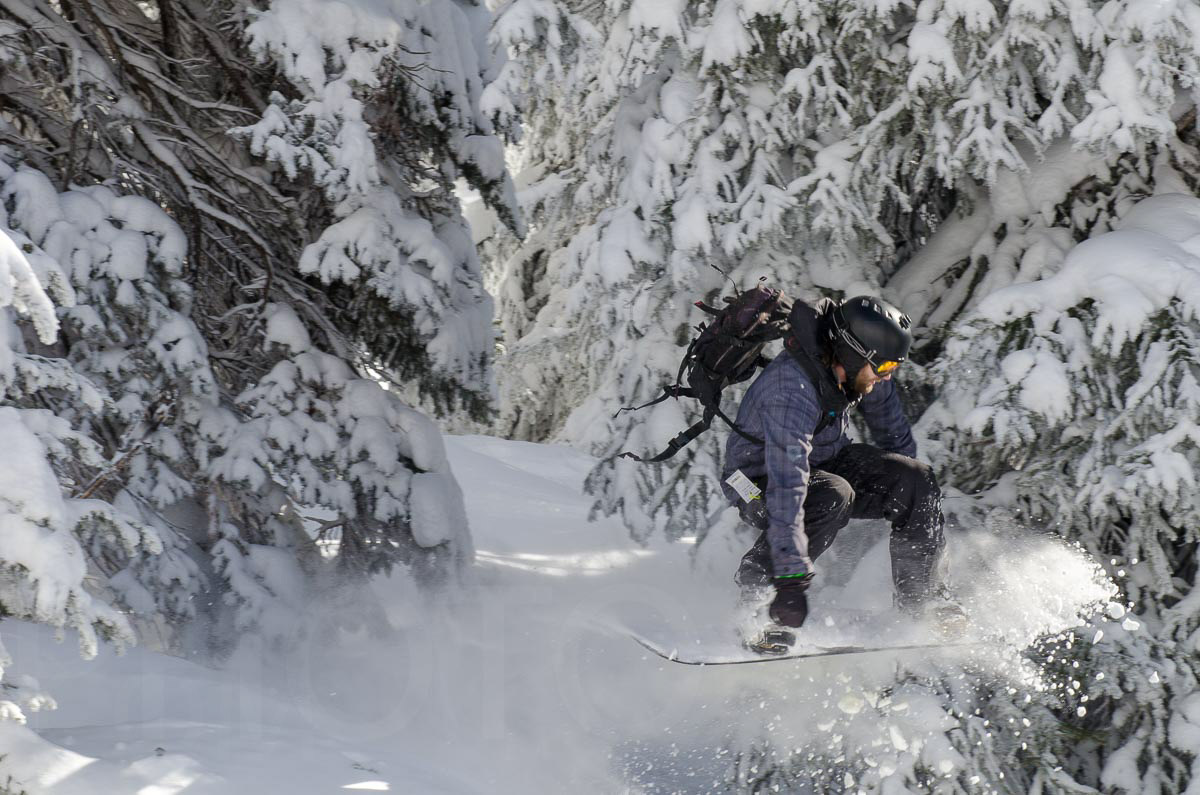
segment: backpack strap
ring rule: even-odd
[[[718,408],[715,411],[716,416],[720,417],[731,429],[746,440],[759,445],[764,445],[766,441],[752,435],[740,428],[737,424]]]
[[[674,398],[683,397],[692,398],[696,397],[694,391],[689,387],[680,386],[678,383],[664,387],[663,395],[647,403],[640,406],[621,407],[613,416],[614,419],[621,413],[625,411],[636,411],[651,406],[656,405],[670,398]]]
[[[617,457],[631,459],[643,463],[657,463],[665,461],[673,457],[681,449],[709,428],[716,413],[710,410],[706,410],[702,419],[687,429],[681,432],[669,442],[667,448],[657,455],[650,458],[642,458],[631,452],[623,452]]]
[[[658,463],[669,459],[711,426],[712,420],[718,416],[735,432],[752,443],[765,444],[763,440],[744,431],[719,408],[711,408],[706,410],[701,420],[679,434],[670,441],[667,448],[652,458],[642,458],[630,452],[621,453],[618,457],[631,459],[643,463]],[[615,416],[624,411],[633,411],[662,402],[670,397],[694,397],[690,388],[670,386],[664,389],[664,394],[655,400],[642,406],[622,408]]]

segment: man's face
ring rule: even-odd
[[[877,375],[869,364],[864,364],[860,371],[856,374],[853,384],[854,391],[859,394],[864,395],[869,394],[877,383],[886,380],[890,380],[892,373],[890,372],[882,376]]]

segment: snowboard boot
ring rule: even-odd
[[[965,610],[951,597],[945,586],[939,586],[926,596],[905,598],[897,594],[894,600],[897,609],[917,621],[930,624],[935,633],[942,641],[952,641],[962,638],[966,633],[969,626],[969,620]]]
[[[788,653],[796,643],[796,632],[775,623],[767,616],[773,590],[769,585],[758,591],[754,602],[742,602],[742,619],[738,623],[736,629],[744,648],[765,656],[776,656]],[[743,588],[743,599],[747,591]]]
[[[776,656],[788,653],[795,644],[796,634],[790,629],[777,625],[767,617],[769,605],[775,593],[766,542],[764,533],[752,548],[742,559],[734,578],[739,588],[739,605],[744,619],[739,622],[737,628],[744,648],[765,656]]]
[[[792,630],[774,625],[765,626],[756,636],[742,638],[744,647],[753,652],[765,656],[778,656],[786,654],[791,650],[796,641],[796,635]]]
[[[969,624],[968,616],[958,604],[950,602],[928,606],[926,610],[926,619],[932,623],[934,630],[942,640],[949,641],[959,640],[966,634]]]
[[[767,569],[756,561],[747,558],[743,560],[741,565],[735,575],[734,579],[739,588],[739,605],[753,609],[758,609],[763,603],[771,598],[774,592],[770,574]]]

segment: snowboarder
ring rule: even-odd
[[[944,626],[962,617],[962,611],[943,597],[940,569],[944,546],[940,488],[930,467],[916,460],[916,445],[891,376],[907,358],[912,340],[910,319],[895,307],[875,297],[859,296],[838,303],[825,299],[814,307],[797,300],[793,306],[785,348],[756,379],[739,405],[735,431],[728,437],[723,478],[739,481],[738,471],[753,483],[762,495],[742,500],[729,482],[724,483],[728,497],[739,502],[743,519],[762,531],[757,541],[744,556],[735,578],[744,591],[764,597],[774,588],[768,616],[779,625],[798,629],[808,616],[807,592],[815,574],[813,561],[824,552],[851,518],[886,518],[892,523],[890,546],[896,606],[903,611],[920,616],[930,614]],[[846,434],[849,410],[859,406],[877,446],[850,442]]]

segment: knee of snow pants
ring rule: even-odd
[[[809,488],[804,504],[804,531],[807,537],[809,557],[814,560],[829,548],[839,531],[846,526],[853,515],[857,495],[852,485],[844,478],[823,470],[814,469],[810,477]]]
[[[890,541],[894,585],[899,599],[902,603],[922,600],[940,585],[940,561],[944,552],[944,519],[941,508],[942,495],[935,474],[929,466],[913,459],[906,459],[897,476],[893,489],[884,502],[884,515],[892,521],[893,530]]]
[[[806,545],[810,558],[815,559],[829,548],[841,528],[845,527],[853,515],[856,494],[852,486],[843,478],[821,470],[815,470],[811,473],[808,491],[804,503],[804,532],[807,539]],[[772,576],[772,566],[766,528],[751,521],[746,522],[762,530],[755,543],[744,556],[734,579],[742,586],[768,584]]]

